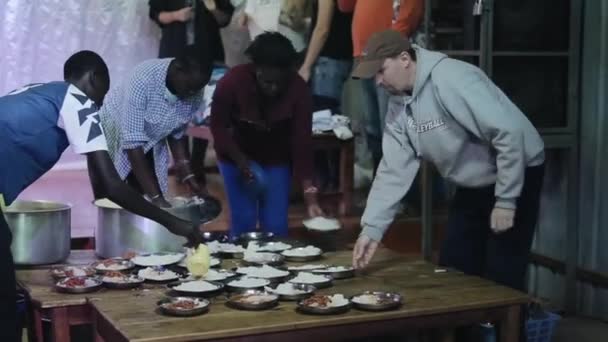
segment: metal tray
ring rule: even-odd
[[[103,275],[101,279],[100,279],[105,287],[111,289],[131,289],[136,288],[140,286],[144,283],[144,279],[142,278],[137,277],[137,281],[135,282],[127,282],[123,283],[113,282],[103,281]]]
[[[248,290],[241,293],[231,296],[225,304],[230,307],[241,310],[265,310],[273,308],[278,304],[279,300],[279,296],[274,294],[263,291],[255,290]],[[242,302],[238,301],[237,299],[243,296],[247,296],[249,295],[266,295],[274,297],[274,299],[270,301],[263,302],[258,304]]]
[[[243,259],[244,256],[244,252],[228,252],[220,251],[215,254],[223,259]]]
[[[72,294],[80,294],[89,293],[97,291],[102,288],[103,283],[99,279],[91,277],[73,277],[71,278],[64,278],[55,284],[55,288],[58,292]],[[74,288],[62,286],[61,283],[68,280],[74,278],[84,278],[87,280],[91,280],[96,284],[93,286],[78,288]]]
[[[174,255],[181,255],[181,258],[178,260],[173,262],[155,265],[148,265],[136,263],[135,261],[131,260],[135,265],[143,268],[147,267],[164,266],[164,267],[177,264],[180,262],[186,257],[184,253],[147,253],[145,254],[141,254],[136,256],[134,259],[137,257],[157,256]]]
[[[93,268],[89,266],[62,266],[60,267],[55,267],[50,270],[50,273],[53,278],[57,280],[70,277],[70,276],[65,275],[65,273],[66,269],[71,268],[77,268],[82,269],[86,273],[85,277],[91,277],[95,275],[97,271]]]
[[[263,266],[261,265],[278,266],[284,264],[286,258],[282,255],[274,253],[266,252],[262,252],[265,253],[273,254],[273,256],[271,260],[265,261],[255,261],[247,260],[243,259],[243,264],[250,266]]]
[[[318,289],[323,289],[331,287],[333,284],[333,278],[329,275],[323,275],[328,280],[324,282],[312,283],[304,283],[292,282],[293,278],[287,281],[294,284],[308,285],[311,285]]]
[[[289,283],[294,287],[292,288],[304,291],[307,293],[289,295],[285,294],[273,293],[279,296],[279,301],[299,301],[307,298],[314,294],[317,289],[314,285],[301,284],[297,284]],[[270,286],[271,289],[275,289],[280,284],[275,284]]]
[[[209,311],[210,300],[193,297],[172,297],[160,300],[157,304],[159,309],[161,313],[171,316],[184,317],[189,317],[196,316],[204,314]],[[168,308],[168,304],[176,303],[183,300],[198,301],[202,304],[201,306],[193,309],[188,310],[184,309],[176,309],[169,307]]]
[[[221,282],[225,284],[226,283],[233,280],[238,277],[241,276],[236,273],[232,271],[228,270],[224,270],[221,269],[216,271],[221,271],[227,275],[227,277],[221,280],[209,280],[212,282]]]
[[[322,258],[323,253],[322,251],[318,254],[314,255],[300,256],[291,256],[284,254],[285,250],[281,255],[284,256],[286,261],[297,262],[306,262],[318,260]],[[290,250],[300,250],[304,249],[304,247],[297,247]]]
[[[250,241],[269,241],[273,239],[274,237],[274,233],[270,232],[248,232],[240,235],[236,240],[237,243],[245,244],[245,245]]]
[[[108,259],[97,261],[91,264],[91,267],[96,270],[97,273],[102,274],[108,272],[126,272],[132,270],[135,266],[135,265],[132,261],[122,258],[110,258],[112,259]],[[98,269],[97,266],[105,261],[106,260],[113,260],[118,262],[123,268],[119,270],[106,270]]]
[[[218,295],[224,290],[225,286],[222,282],[206,281],[212,284],[218,286],[218,288],[214,290],[208,291],[202,291],[198,292],[178,290],[174,289],[177,286],[185,282],[186,281],[176,281],[168,284],[167,283],[167,287],[170,291],[170,293],[173,297],[176,294],[180,296],[199,297],[212,297]]]
[[[182,282],[198,280],[202,280],[213,283],[221,283],[225,284],[230,281],[237,277],[241,276],[229,270],[223,270],[217,270],[223,272],[221,273],[225,273],[226,277],[226,278],[220,280],[214,279],[216,280],[208,280],[203,277],[199,278],[193,277],[189,275],[185,275],[179,280]]]
[[[403,298],[400,294],[396,293],[384,292],[379,292],[367,291],[354,296],[350,299],[353,306],[358,309],[366,311],[386,311],[395,309],[399,308],[402,304]],[[357,303],[352,299],[362,295],[373,295],[378,297],[382,299],[382,303],[376,304],[367,304]]]
[[[167,268],[161,266],[157,268],[160,269],[165,269],[170,271],[176,274],[177,275],[173,278],[163,280],[159,280],[147,278],[140,276],[139,275],[139,271],[133,273],[137,276],[143,279],[144,279],[145,282],[153,284],[165,284],[176,281],[183,277],[182,272],[177,272],[173,269]],[[143,270],[144,268],[140,269]]]
[[[258,278],[269,280],[272,283],[282,282],[283,281],[292,274],[288,271],[283,269],[279,269],[279,270],[287,272],[287,274],[281,276],[269,277],[251,276],[249,277]],[[234,270],[236,273],[240,275],[247,276],[247,274],[240,272],[238,272],[238,268]],[[254,266],[252,267],[256,267],[258,266]]]
[[[265,279],[261,279],[266,281],[267,282],[263,285],[255,287],[242,287],[232,286],[231,287],[230,282],[226,283],[226,289],[231,292],[243,293],[244,292],[251,290],[256,290],[260,291],[264,290],[265,287],[270,285],[272,281]],[[234,280],[238,280],[238,278],[237,279],[233,279],[230,281]]]
[[[257,241],[259,247],[260,248],[256,251],[261,252],[280,253],[286,250],[287,250],[295,248],[294,246],[286,242],[278,241]],[[278,246],[278,245],[280,243],[285,245],[281,247]],[[277,246],[275,247],[273,249],[273,246]]]
[[[223,243],[228,241],[229,239],[227,235],[227,234],[219,232],[213,232],[207,231],[209,232],[203,232],[202,235],[203,241],[206,242],[217,241]]]
[[[351,303],[350,302],[344,306],[336,307],[323,308],[315,307],[308,306],[303,304],[303,300],[297,303],[296,310],[301,313],[315,315],[336,315],[345,313],[349,311],[351,307]]]
[[[210,268],[217,268],[221,266],[222,262],[222,260],[221,259],[216,257],[212,257],[210,263]],[[187,268],[186,263],[187,256],[184,258],[177,264],[175,266],[186,269]]]
[[[298,267],[296,266],[291,265],[287,267],[287,270],[293,273],[305,272],[309,272],[311,273],[315,270],[323,269],[329,267],[329,265],[323,264],[310,264],[313,265],[317,265],[319,266],[315,268],[303,269],[295,269],[292,267]],[[304,266],[306,265],[301,265]]]
[[[176,278],[173,278],[165,280],[158,280],[146,278],[141,278],[145,280],[143,281],[150,284],[168,284],[177,281],[182,277],[178,275]]]
[[[346,269],[341,271],[335,271],[329,272],[322,269],[312,270],[311,273],[316,274],[326,275],[330,275],[332,278],[336,280],[352,278],[355,276],[355,269],[352,267],[350,267]],[[331,266],[327,268],[334,267],[336,266]]]

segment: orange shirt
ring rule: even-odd
[[[400,0],[400,5],[398,15],[393,25],[393,0],[338,0],[338,6],[341,11],[346,12],[354,12],[352,26],[353,52],[355,57],[360,56],[370,36],[375,33],[381,31],[391,28],[400,32],[405,36],[409,36],[413,34],[422,20],[424,13],[424,0]]]

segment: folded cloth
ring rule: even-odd
[[[351,130],[348,127],[344,126],[341,126],[334,128],[333,131],[336,137],[341,140],[348,140],[352,138],[353,138],[353,134]]]

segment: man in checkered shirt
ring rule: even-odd
[[[212,64],[209,58],[201,55],[193,48],[189,46],[181,57],[148,60],[135,67],[129,76],[119,85],[111,89],[100,112],[101,121],[107,137],[110,154],[120,177],[146,196],[151,201],[161,207],[170,206],[165,197],[168,191],[169,148],[177,168],[178,179],[189,186],[192,192],[197,195],[206,195],[206,189],[198,183],[190,167],[190,159],[184,134],[188,124],[199,109],[203,101],[203,89],[210,79]]]

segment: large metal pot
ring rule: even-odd
[[[71,225],[71,205],[47,201],[17,201],[4,210],[4,215],[13,235],[11,248],[15,264],[22,265],[37,265],[57,263],[66,259],[70,253]]]
[[[179,252],[183,250],[183,244],[187,241],[183,237],[172,234],[165,227],[154,221],[132,213],[107,200],[99,200],[94,202],[98,209],[98,219],[95,231],[96,253],[99,257],[106,258],[120,256],[127,252],[144,252],[148,253],[163,252]],[[187,220],[191,219],[190,205],[178,205],[171,208],[164,209],[176,216]],[[200,223],[207,223],[212,218],[207,218]]]

